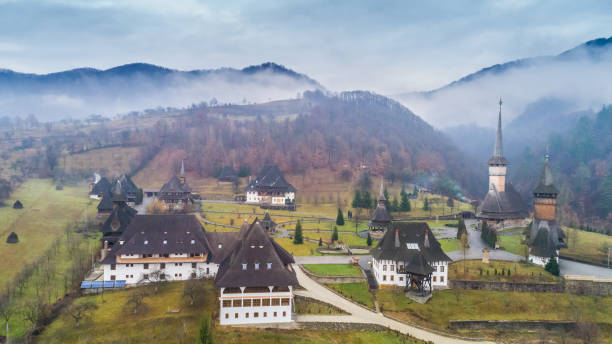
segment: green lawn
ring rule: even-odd
[[[563,229],[567,236],[568,249],[562,248],[559,254],[580,260],[602,264],[607,264],[607,251],[602,247],[605,245],[612,247],[612,236],[590,232],[564,227]]]
[[[438,241],[440,244],[444,252],[451,252],[461,250],[461,245],[459,240],[457,239],[439,239]]]
[[[578,318],[583,321],[593,321],[612,325],[612,297],[595,297],[553,293],[528,293],[451,289],[447,290],[435,291],[431,300],[425,304],[416,303],[405,297],[403,291],[384,288],[376,291],[376,298],[385,313],[406,321],[441,330],[448,331],[449,320],[570,320]]]
[[[350,233],[338,232],[338,242],[351,247],[367,247],[367,239],[359,237],[356,233]],[[324,243],[330,243],[332,232],[319,232],[321,233],[313,232],[303,232],[303,237],[311,239],[316,240],[322,239]],[[372,240],[372,247],[376,246],[379,240]],[[293,232],[290,233],[293,235]]]
[[[348,314],[341,310],[326,303],[314,301],[309,299],[305,299],[300,297],[296,297],[294,302],[295,308],[295,313],[298,315],[327,315],[344,314]]]
[[[133,307],[127,304],[130,296],[135,290],[129,289],[106,293],[103,295],[82,297],[74,302],[81,303],[85,301],[94,302],[98,307],[86,321],[82,321],[79,327],[75,327],[75,321],[64,311],[36,340],[40,343],[194,343],[197,337],[202,317],[206,315],[215,315],[218,311],[217,291],[212,288],[212,280],[208,282],[202,297],[191,307],[186,298],[182,297],[184,282],[173,282],[161,287],[157,293],[151,292],[144,300],[144,304],[136,314],[132,313]],[[329,343],[362,343],[366,342],[386,344],[423,343],[390,331],[340,331],[318,330],[266,330],[255,328],[218,326],[218,320],[213,320],[213,339],[215,343],[259,344],[276,343],[320,344]]]
[[[332,284],[327,285],[334,290],[338,292],[347,298],[354,301],[364,305],[370,308],[374,307],[372,296],[369,290],[369,288],[366,282],[360,283],[354,283]]]
[[[523,234],[512,235],[508,236],[498,235],[498,239],[500,247],[509,252],[522,256],[524,256],[525,249],[523,244],[521,242],[523,238]]]
[[[16,274],[20,272],[26,264],[31,264],[38,260],[57,238],[63,234],[66,227],[75,221],[84,219],[85,209],[90,216],[94,214],[98,202],[88,197],[88,188],[85,184],[75,187],[67,186],[61,191],[55,190],[55,185],[48,179],[30,179],[14,191],[7,203],[7,207],[0,208],[0,271],[0,291],[6,287],[7,282],[12,281]],[[19,244],[6,244],[6,238],[12,231],[16,232],[20,240]],[[12,205],[15,200],[20,200],[25,208],[19,210],[12,209]]]
[[[516,262],[500,261],[490,261],[489,264],[482,263],[482,260],[468,260],[451,263],[449,266],[449,279],[454,280],[474,280],[489,281],[512,282],[549,282],[553,283],[559,281],[559,277],[552,275],[541,267],[533,264],[524,264]]]
[[[358,267],[351,264],[307,264],[302,265],[311,272],[317,275],[326,276],[362,276],[361,269]]]
[[[312,242],[304,241],[303,244],[294,244],[293,239],[285,238],[275,238],[274,240],[286,250],[294,256],[315,256],[322,255],[317,251],[318,245]]]

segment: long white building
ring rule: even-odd
[[[193,278],[215,278],[215,286],[220,289],[219,308],[220,306],[220,324],[237,324],[287,322],[292,321],[293,309],[293,287],[299,284],[291,265],[294,261],[292,256],[270,238],[256,219],[252,224],[244,223],[239,233],[207,233],[194,215],[136,215],[113,247],[104,249],[105,256],[102,262],[104,273],[104,281],[125,280],[127,285],[132,285],[157,281],[187,280]]]
[[[277,166],[273,165],[266,165],[255,179],[250,181],[248,185],[245,189],[245,201],[249,204],[256,204],[262,207],[267,208],[287,209],[291,210],[295,210],[295,197],[296,189],[289,183],[285,179]]]
[[[371,250],[372,258],[372,271],[379,285],[384,286],[392,286],[411,287],[413,282],[425,280],[427,288],[442,288],[448,286],[448,264],[451,260],[443,251],[440,245],[426,223],[393,223],[376,247]]]

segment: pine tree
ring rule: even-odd
[[[321,246],[319,247],[323,246],[322,238],[320,238],[318,244],[318,246]]]
[[[213,343],[212,338],[212,334],[211,321],[209,316],[205,316],[202,322],[200,329],[199,339],[198,343],[203,344],[211,344]]]
[[[336,226],[334,226],[332,234],[332,242],[334,242],[338,240],[338,231]]]
[[[487,233],[488,235],[487,221],[485,220],[483,220],[481,228],[481,238],[484,242],[488,244],[488,240]]]
[[[296,225],[295,229],[295,233],[293,241],[294,244],[303,244],[303,239],[301,221],[299,220],[298,219]]]
[[[349,221],[351,218],[352,220],[352,211],[350,210],[349,209],[347,213]]]
[[[338,212],[336,222],[337,225],[342,226],[345,224],[343,214],[341,209],[339,208],[338,207]]]
[[[402,196],[406,194],[405,188],[403,184],[402,187],[402,188],[400,192],[400,196]]]
[[[362,196],[362,199],[361,208],[367,209],[371,208],[372,204],[372,199],[370,194],[369,191],[365,191]]]
[[[369,231],[368,230],[367,240],[366,240],[368,248],[369,247],[371,247],[372,243],[372,239]]]
[[[391,211],[395,212],[399,210],[399,203],[396,197],[394,197],[392,202],[390,211]]]
[[[425,198],[423,205],[423,210],[427,211],[428,210],[430,209],[429,205],[428,198]]]
[[[361,208],[362,206],[362,201],[361,194],[360,190],[355,190],[355,192],[354,197],[352,203],[352,208],[356,209],[357,208]]]
[[[413,191],[413,197],[417,197],[418,195],[418,190],[415,184]]]
[[[383,194],[385,198],[385,206],[389,211],[391,207],[389,196],[387,189],[385,188],[383,192]]]
[[[560,272],[559,266],[556,258],[552,255],[549,260],[545,267],[545,270],[549,272],[555,276],[559,276]]]
[[[400,205],[399,210],[403,212],[409,212],[411,209],[410,203],[408,195],[404,192],[401,196],[401,201]]]

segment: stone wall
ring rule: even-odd
[[[517,292],[545,292],[568,293],[580,295],[589,295],[612,296],[612,279],[601,279],[573,276],[568,276],[557,283],[526,283],[504,282],[475,281],[453,280],[449,280],[449,287],[470,290],[512,291]]]
[[[450,327],[454,329],[482,330],[484,329],[507,330],[534,330],[538,329],[555,330],[562,329],[566,331],[570,331],[574,329],[576,325],[576,322],[566,321],[500,321],[490,320],[492,321],[484,320],[462,320],[460,321],[450,321]]]
[[[304,267],[301,266],[302,271],[308,276],[317,282],[321,284],[333,284],[352,283],[356,283],[367,282],[362,270],[362,276],[323,276],[314,274]]]

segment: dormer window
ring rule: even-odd
[[[163,240],[163,244],[167,244],[167,240]]]
[[[406,243],[407,249],[415,250],[419,250],[419,247],[417,243]]]
[[[222,248],[222,244],[220,244],[222,243],[218,244],[218,248],[221,249]]]
[[[272,265],[272,263],[267,263],[267,269],[270,270]]]
[[[145,240],[144,243],[146,246],[148,244],[148,240]]]
[[[124,243],[124,241],[122,240],[118,242],[120,243],[118,244],[123,245]]]
[[[247,270],[247,264],[242,264],[242,270]]]
[[[255,263],[254,266],[255,264],[255,270],[259,270],[259,263]]]
[[[195,240],[191,240],[191,244],[195,244]]]

